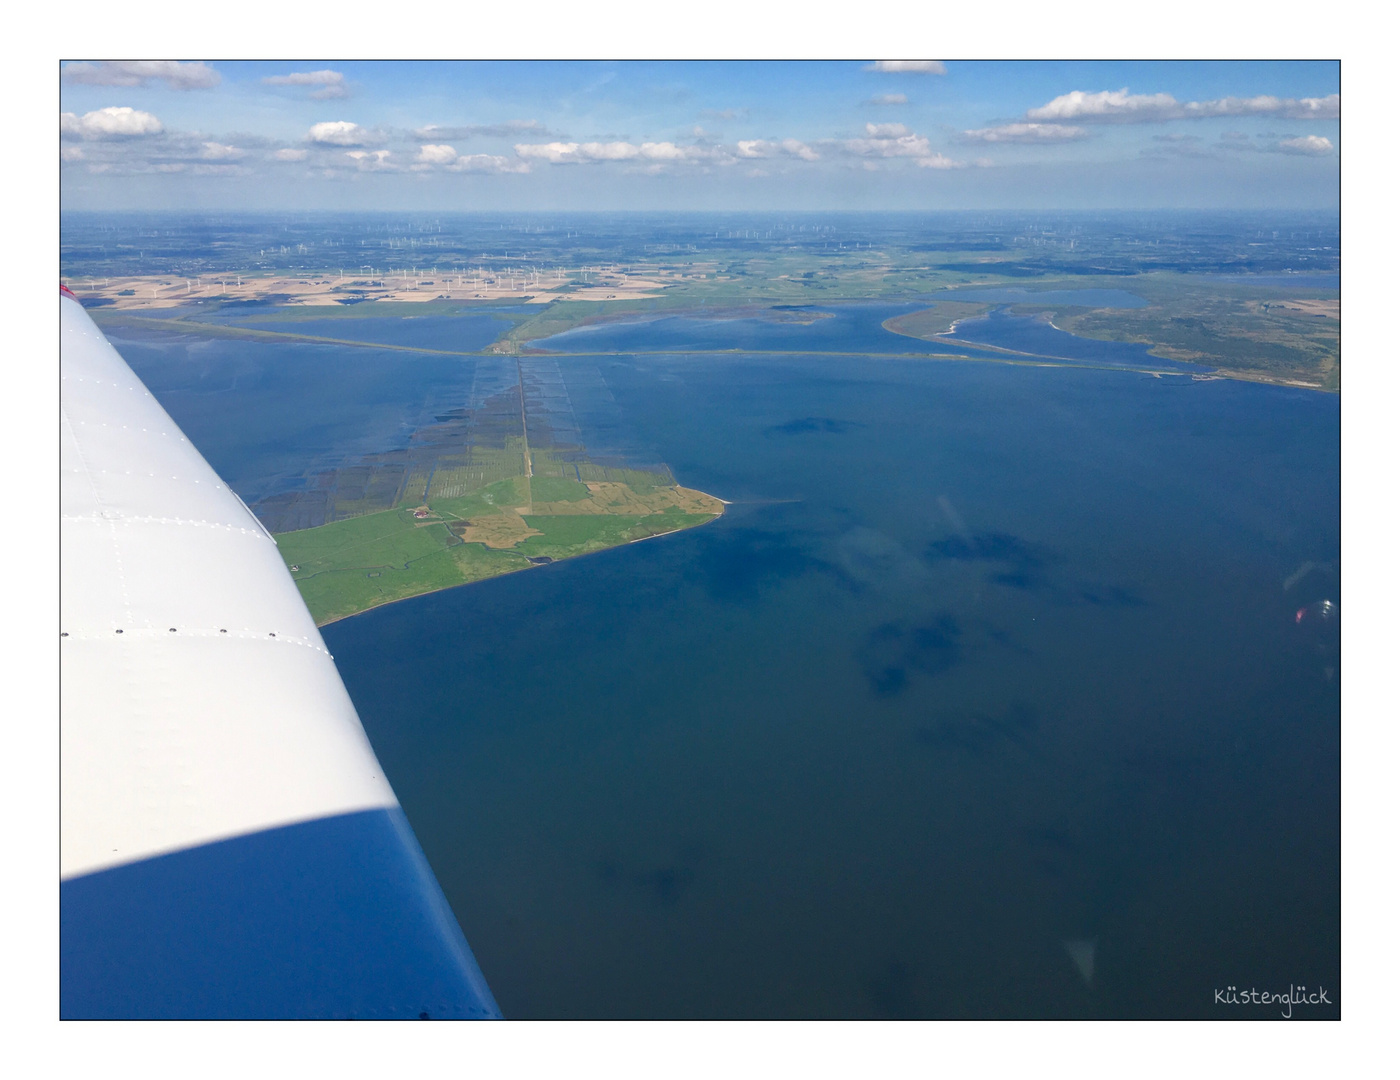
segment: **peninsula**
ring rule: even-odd
[[[723,514],[724,503],[713,496],[676,485],[659,473],[606,469],[588,462],[567,466],[549,454],[537,454],[554,475],[517,475],[454,495],[446,484],[437,485],[425,501],[418,490],[390,509],[275,535],[279,548],[317,624],[324,625],[380,605],[704,524]],[[623,474],[614,479],[590,479],[611,472]]]

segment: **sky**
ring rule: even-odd
[[[60,195],[62,210],[383,210],[406,211],[1115,209],[1120,208],[1335,209],[1339,199],[1340,66],[1335,62],[969,62],[926,60],[659,62],[344,62],[310,59],[278,62],[67,61],[60,64]]]

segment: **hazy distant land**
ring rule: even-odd
[[[275,315],[293,335],[299,311],[317,318],[363,317],[381,305],[423,305],[426,312],[443,305],[528,304],[527,312],[488,349],[509,354],[531,349],[533,342],[582,326],[617,320],[690,314],[799,319],[821,317],[809,307],[857,300],[928,300],[928,314],[903,316],[886,329],[915,338],[944,337],[956,342],[955,321],[984,314],[994,304],[962,300],[959,292],[1015,287],[1014,312],[1049,317],[1059,329],[1092,339],[1146,344],[1153,356],[1211,366],[1220,376],[1331,390],[1340,387],[1340,304],[1336,287],[1309,287],[1306,276],[1282,283],[1266,276],[1215,276],[1167,271],[1092,273],[1094,267],[1074,266],[1071,275],[1048,272],[1029,281],[1010,261],[953,252],[931,261],[924,253],[866,248],[815,255],[772,249],[719,258],[711,252],[562,265],[511,256],[518,265],[336,269],[292,275],[261,271],[239,274],[89,276],[67,279],[82,301],[113,316],[139,317],[188,306],[192,312],[216,310],[224,304],[264,303],[283,307]],[[1036,301],[1037,293],[1127,290],[1147,302],[1141,308],[1085,307]],[[257,336],[280,332],[191,326],[182,320],[179,328],[209,334]]]

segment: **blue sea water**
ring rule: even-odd
[[[728,332],[736,340],[811,342],[805,326],[681,327],[604,327],[619,355],[523,357],[523,374],[564,412],[584,445],[666,462],[680,482],[732,501],[721,520],[693,530],[392,605],[326,627],[324,633],[373,743],[506,1016],[962,1017],[1222,1016],[1212,991],[1227,986],[1337,985],[1339,977],[1339,679],[1336,639],[1295,612],[1339,592],[1339,398],[1302,390],[1084,368],[1035,368],[893,356],[877,310],[827,320],[826,354],[686,354]],[[477,399],[501,362],[325,347],[150,339],[116,343],[201,449],[247,500],[305,464],[404,439],[442,402]],[[1048,326],[1003,315],[993,344],[1039,345]]]

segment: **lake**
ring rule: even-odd
[[[878,329],[890,305],[856,305],[806,327],[747,320],[676,319],[571,332],[548,342],[561,355],[523,359],[531,420],[622,460],[666,462],[680,482],[733,503],[715,524],[392,605],[327,627],[324,634],[375,747],[506,1016],[537,1017],[1212,1017],[1214,989],[1322,984],[1339,1001],[1339,664],[1334,633],[1296,612],[1339,593],[1339,397],[1302,390],[1090,368],[1040,368],[890,355],[924,345]],[[206,342],[154,332],[115,343],[213,464],[249,502],[323,464],[404,444],[433,411],[510,389],[501,361],[322,346]],[[1018,348],[1057,330],[995,314],[978,343]],[[811,349],[794,355],[690,352],[722,339],[737,347]],[[569,356],[591,341],[619,355]]]

